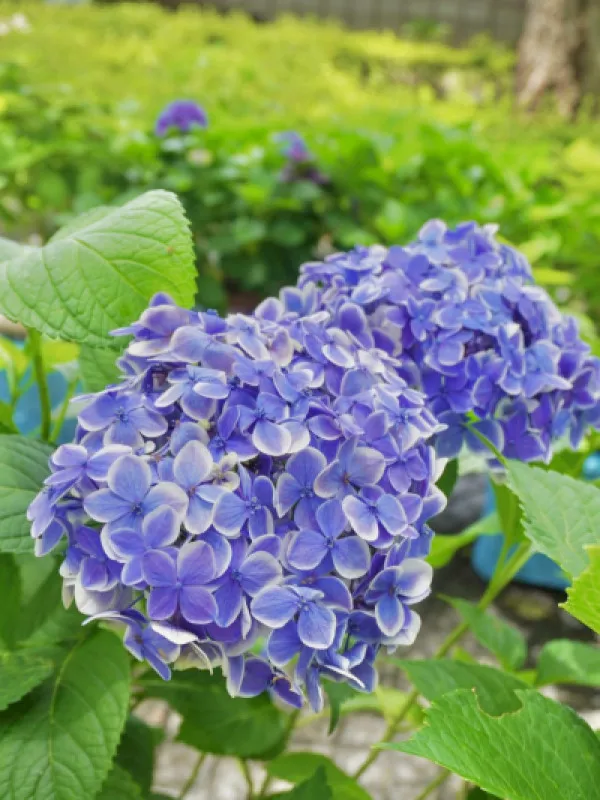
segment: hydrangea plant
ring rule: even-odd
[[[7,248],[0,266],[0,310],[30,328],[24,366],[37,380],[42,416],[38,442],[17,435],[9,412],[0,442],[0,572],[8,601],[0,616],[0,795],[12,798],[150,797],[153,739],[135,716],[126,721],[131,698],[162,697],[184,717],[178,738],[201,752],[181,795],[191,786],[207,752],[240,758],[251,798],[269,797],[274,776],[295,784],[289,798],[368,797],[359,781],[385,746],[430,759],[445,768],[420,795],[425,798],[453,772],[493,796],[524,800],[560,796],[590,800],[600,781],[600,744],[586,722],[534,688],[559,682],[598,684],[598,652],[583,643],[553,641],[525,673],[526,645],[520,633],[485,610],[535,550],[559,562],[573,580],[566,609],[600,632],[598,591],[600,491],[575,478],[598,421],[598,364],[574,325],[534,283],[524,257],[470,222],[451,230],[434,220],[406,247],[359,249],[302,267],[298,284],[261,303],[251,315],[189,310],[195,277],[186,221],[174,196],[155,191],[122,207],[87,214],[40,250]],[[504,481],[499,513],[507,540],[495,574],[478,605],[452,599],[462,618],[431,660],[398,662],[416,686],[410,694],[390,699],[380,687],[368,708],[384,711],[388,724],[382,740],[350,777],[323,756],[283,753],[305,700],[318,719],[328,695],[332,725],[377,687],[376,661],[413,642],[420,628],[418,603],[430,593],[433,570],[486,525],[453,537],[434,536],[428,522],[444,507],[445,476],[463,445],[484,453]],[[78,342],[84,378],[95,390],[79,398],[75,439],[56,446],[66,409],[52,413],[43,334]],[[447,658],[469,628],[504,670]],[[248,759],[267,765],[261,789],[254,787]],[[431,703],[424,727],[415,711],[421,694]],[[407,742],[392,742],[403,724],[419,728]],[[58,607],[56,556],[67,610]],[[117,625],[124,630],[124,649],[110,631]],[[578,450],[572,458],[561,449],[565,441]],[[561,741],[547,759],[547,741]],[[34,298],[22,290],[26,276]]]

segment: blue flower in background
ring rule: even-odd
[[[185,133],[196,128],[206,128],[208,125],[208,118],[205,109],[193,100],[180,99],[172,102],[165,107],[158,116],[155,126],[155,134],[160,137],[164,136],[172,129]]]

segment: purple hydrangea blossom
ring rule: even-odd
[[[183,133],[187,133],[195,127],[204,128],[208,127],[208,118],[204,109],[193,100],[180,99],[172,102],[163,109],[157,119],[155,126],[155,132],[157,136],[163,137],[172,129],[176,130]]]
[[[322,707],[322,680],[342,680],[362,692],[376,685],[377,651],[412,644],[421,624],[414,607],[430,590],[432,571],[425,561],[433,534],[426,522],[445,506],[436,484],[446,460],[465,447],[482,451],[476,430],[512,458],[549,459],[554,439],[567,434],[576,445],[588,425],[599,426],[600,365],[580,339],[574,322],[563,317],[544,291],[533,285],[526,261],[516,251],[495,241],[493,230],[466,223],[453,230],[434,220],[408,246],[362,248],[302,267],[299,284],[260,304],[254,315],[221,316],[180,310],[164,293],[155,297],[138,321],[117,332],[134,337],[119,362],[122,380],[86,401],[73,444],[60,447],[51,459],[51,475],[28,511],[38,555],[67,542],[62,569],[66,599],[73,598],[82,613],[123,623],[127,647],[167,679],[171,660],[194,655],[197,664],[221,665],[230,693],[252,698],[265,690],[293,706]]]

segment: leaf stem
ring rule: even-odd
[[[531,555],[531,544],[527,541],[519,544],[504,565],[497,565],[497,571],[492,578],[478,604],[478,608],[485,610],[508,584]],[[419,699],[420,694],[418,690],[414,689],[407,696],[405,702],[388,724],[380,743],[385,743],[391,740],[397,734],[401,724]],[[444,657],[467,631],[470,626],[463,621],[450,632],[433,657],[435,660]],[[377,759],[381,751],[373,748],[367,757],[353,775],[358,779]]]
[[[176,800],[183,800],[194,784],[207,755],[206,753],[200,753],[191,772],[178,795]]]
[[[240,758],[239,762],[242,773],[246,781],[247,786],[248,790],[247,796],[247,800],[251,800],[255,797],[254,792],[254,788],[251,774],[248,763],[247,759]]]
[[[69,405],[77,384],[77,378],[69,382],[64,399],[61,405],[55,420],[51,435],[51,441],[56,442],[61,432],[65,420]]]
[[[33,370],[38,387],[41,412],[41,430],[40,435],[42,440],[46,442],[50,441],[51,417],[51,405],[46,372],[44,366],[41,345],[41,335],[36,329],[28,329],[29,340],[32,356]]]
[[[423,790],[414,800],[425,800],[433,791],[439,787],[449,778],[452,773],[448,770],[442,769],[437,775]]]

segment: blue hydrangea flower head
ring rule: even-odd
[[[187,133],[195,127],[204,128],[208,127],[208,118],[205,109],[194,101],[185,99],[178,99],[168,104],[160,113],[155,124],[155,134],[160,137],[164,137],[171,130],[176,130],[183,133]]]

